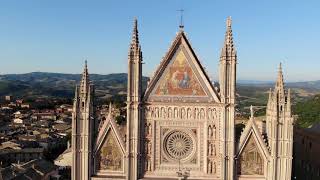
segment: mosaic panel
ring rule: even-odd
[[[176,56],[171,65],[166,68],[169,68],[160,83],[155,93],[157,95],[174,95],[195,96],[204,96],[206,95],[198,80],[191,67],[188,63],[186,57],[184,53],[181,49],[179,49]]]
[[[252,135],[250,135],[249,139],[242,152],[239,159],[238,166],[238,174],[241,175],[263,175],[264,173],[264,161],[262,155],[261,155],[259,150]]]
[[[110,130],[107,135],[106,139],[99,153],[99,157],[100,161],[99,166],[99,170],[103,170],[120,171],[122,170],[123,160],[121,150],[119,146],[113,133],[111,130]]]

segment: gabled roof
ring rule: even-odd
[[[161,81],[169,70],[170,66],[175,59],[175,55],[180,52],[177,51],[183,50],[185,55],[189,57],[185,59],[189,64],[198,81],[202,86],[207,97],[206,98],[208,101],[208,98],[216,102],[220,103],[220,98],[209,78],[204,68],[201,64],[191,46],[184,32],[185,31],[180,30],[177,35],[171,46],[152,77],[151,78],[145,93],[144,96],[144,100],[148,100],[155,92]]]
[[[258,128],[256,124],[255,125],[254,117],[251,117],[246,126],[240,138],[238,148],[236,155],[236,157],[239,157],[244,149],[250,137],[253,136],[256,143],[257,147],[260,151],[265,159],[268,160],[270,156],[269,152],[266,145]]]
[[[118,144],[122,151],[122,153],[125,153],[125,143],[124,143],[121,135],[118,129],[117,125],[112,116],[113,115],[108,115],[108,116],[101,127],[97,137],[97,140],[95,145],[94,152],[96,153],[98,152],[100,148],[103,144],[109,131],[112,131],[114,134]]]

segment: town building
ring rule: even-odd
[[[312,180],[316,180],[320,179],[320,159],[318,155],[319,155],[320,149],[320,141],[319,137],[320,135],[319,131],[320,129],[320,125],[319,123],[312,126],[314,127],[303,129],[299,128],[295,128],[294,131],[294,163],[293,167],[294,171],[293,176],[297,179]]]

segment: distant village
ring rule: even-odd
[[[37,98],[32,101],[13,97],[8,95],[1,97],[0,104],[0,165],[1,169],[0,174],[0,179],[70,179],[71,153],[70,145],[72,112],[73,108],[72,101],[63,99],[45,98]],[[109,105],[104,105],[99,107],[98,116],[102,117],[107,115],[109,111]],[[112,111],[120,125],[124,120],[124,116],[120,116],[120,109],[113,107]]]

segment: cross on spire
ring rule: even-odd
[[[180,23],[179,28],[182,29],[184,28],[183,19],[183,15],[184,9],[178,9],[180,10],[176,10],[180,12]]]

